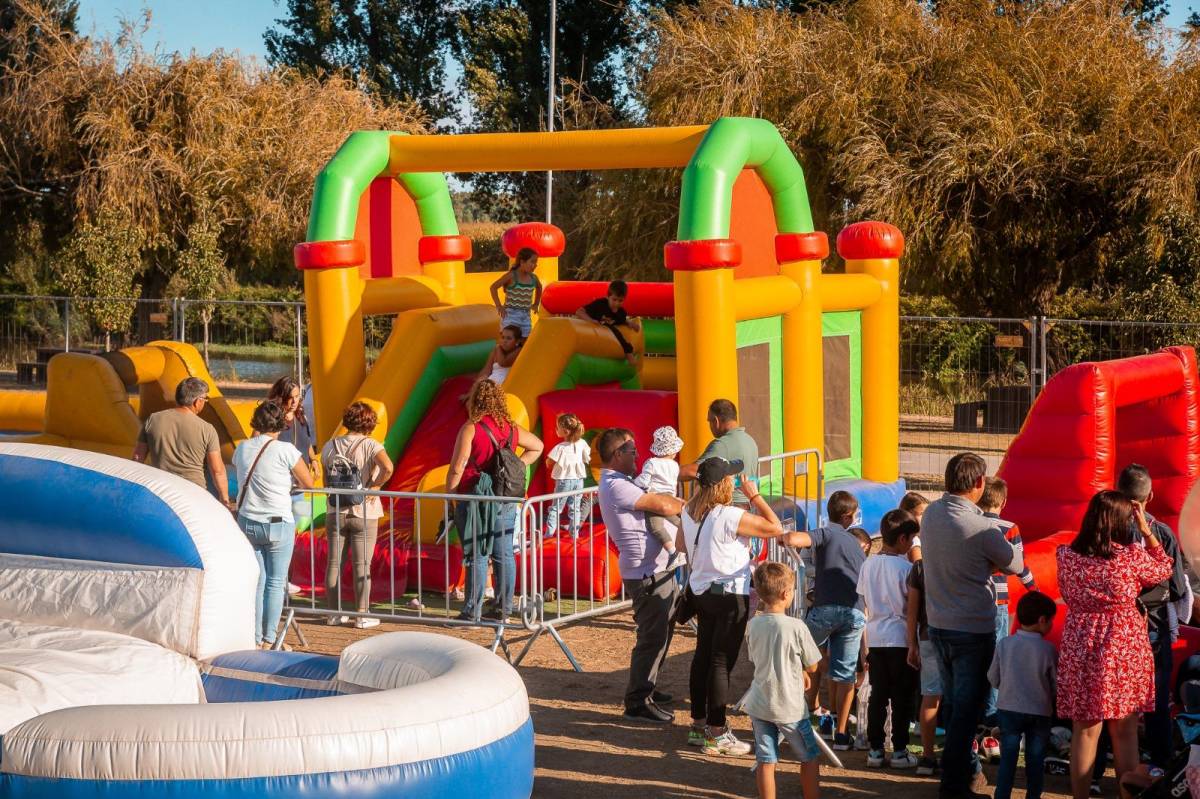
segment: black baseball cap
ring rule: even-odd
[[[729,460],[719,457],[714,457],[705,460],[698,465],[697,480],[702,487],[710,487],[720,483],[725,477],[741,474],[745,469],[743,460]]]

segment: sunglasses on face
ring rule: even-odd
[[[633,441],[628,441],[617,450],[618,453],[627,454],[635,454],[637,451],[637,447]]]

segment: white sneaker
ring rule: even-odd
[[[495,592],[493,587],[489,586],[485,588],[484,597],[487,599],[493,599],[495,596]]]
[[[885,761],[885,754],[882,749],[880,750],[871,750],[869,751],[866,763],[867,767],[872,768],[882,768]]]
[[[293,583],[289,582],[287,584],[287,591],[288,595],[293,596],[299,595],[302,591],[301,587]]]
[[[751,750],[750,744],[738,740],[728,728],[723,734],[713,737],[706,729],[706,739],[702,750],[705,754],[714,755],[730,755],[739,756],[748,755]]]
[[[919,761],[917,757],[907,750],[900,752],[894,752],[889,761],[889,766],[894,769],[911,769],[916,767]]]
[[[359,617],[354,620],[353,626],[358,629],[364,629],[378,626],[380,623],[379,619],[367,617]]]
[[[326,617],[325,624],[329,626],[339,626],[348,623],[350,617],[342,615],[344,616],[330,616]]]
[[[408,607],[417,610],[424,610],[425,606],[418,597],[415,597],[408,602]]]

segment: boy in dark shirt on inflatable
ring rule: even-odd
[[[625,354],[627,361],[632,365],[636,365],[636,356],[632,346],[624,337],[619,329],[620,326],[627,326],[636,332],[641,330],[640,322],[634,317],[629,317],[623,307],[628,294],[628,286],[624,280],[615,280],[610,283],[605,297],[596,299],[580,308],[576,313],[577,318],[606,327],[612,332]]]

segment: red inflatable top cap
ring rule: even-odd
[[[884,222],[872,221],[865,221],[849,225],[839,233],[836,241],[838,254],[846,260],[891,259],[902,257],[904,249],[904,239],[900,230],[894,226]]]
[[[799,261],[824,260],[829,254],[828,238],[824,232],[811,232],[809,233],[787,233],[777,235],[775,239],[776,260],[780,263]]]
[[[418,242],[418,259],[421,264],[448,261],[468,261],[472,255],[472,243],[470,237],[459,235],[457,236],[422,236]]]
[[[533,249],[539,257],[557,257],[565,250],[565,237],[561,229],[549,223],[531,222],[518,224],[506,230],[502,238],[502,249],[509,258],[516,258],[519,251],[523,248]]]
[[[732,239],[711,239],[709,240],[679,241],[668,242],[664,248],[664,262],[667,269],[673,271],[695,271],[737,267],[742,261],[742,250],[739,242]]]
[[[366,259],[366,249],[360,240],[337,240],[333,241],[307,242],[296,245],[294,249],[294,260],[297,268],[302,270],[353,267],[360,266]]]

